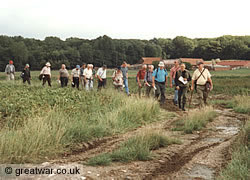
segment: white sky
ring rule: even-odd
[[[250,13],[249,15],[250,0],[156,0],[0,0],[0,35],[4,35],[13,36],[20,35],[24,37],[44,39],[47,36],[56,36],[62,39],[72,37],[76,37],[88,39],[93,39],[106,34],[112,38],[125,39],[136,39],[169,38],[173,38],[177,36],[184,36],[192,38],[201,37],[201,38],[210,37],[216,37],[224,35],[250,35]]]

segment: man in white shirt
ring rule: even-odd
[[[15,78],[15,66],[13,65],[13,61],[11,60],[10,59],[9,64],[6,65],[5,71],[7,78],[7,80],[14,80]]]
[[[102,87],[105,88],[106,86],[106,70],[107,66],[105,65],[102,66],[102,67],[98,69],[97,73],[98,83],[98,89],[99,91]]]
[[[80,75],[80,65],[76,65],[76,68],[72,70],[71,74],[72,76],[72,87],[74,88],[76,85],[77,89],[79,89],[79,85]]]
[[[50,69],[51,65],[48,61],[43,68],[40,73],[41,78],[42,76],[43,84],[42,85],[44,86],[47,80],[49,86],[51,86],[51,67]]]
[[[193,92],[195,83],[196,80],[197,89],[197,91],[199,102],[199,108],[204,107],[204,104],[207,104],[208,92],[212,90],[213,89],[213,85],[210,72],[209,72],[207,68],[206,70],[203,66],[203,62],[198,62],[197,65],[198,65],[198,69],[195,70],[192,77],[192,84],[191,89]],[[206,84],[207,82],[210,83],[210,88],[208,89],[206,88]]]
[[[93,89],[93,72],[91,66],[91,64],[88,64],[86,70],[85,68],[83,74],[85,79],[86,85],[86,90],[88,91]]]

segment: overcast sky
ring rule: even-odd
[[[24,37],[31,38],[43,39],[48,36],[56,36],[65,39],[71,37],[76,37],[88,39],[94,39],[105,34],[112,38],[123,39],[136,39],[169,38],[173,38],[177,36],[184,36],[192,38],[203,37],[216,37],[224,35],[250,35],[250,13],[249,15],[250,0],[150,0],[0,0],[0,35],[16,36],[20,35]]]

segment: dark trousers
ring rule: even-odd
[[[30,84],[30,78],[28,77],[24,77],[23,79],[23,83],[25,83],[27,81],[30,86],[31,82]]]
[[[98,89],[101,89],[102,87],[105,88],[106,86],[106,79],[102,79],[102,80],[101,82],[98,78]]]
[[[186,103],[186,98],[187,100],[186,95],[187,91],[187,87],[180,87],[180,89],[178,91],[178,101],[180,109],[181,107],[181,103],[182,105],[182,109],[184,107]]]
[[[60,77],[61,85],[61,87],[66,87],[68,83],[68,78],[66,77]]]
[[[72,87],[76,87],[75,86],[79,89],[79,77],[73,77],[73,82]]]
[[[49,86],[51,86],[51,79],[50,75],[44,75],[43,80],[43,87],[45,84],[47,80]]]
[[[160,94],[161,96],[160,103],[163,104],[165,103],[165,90],[166,86],[165,88],[165,82],[160,83],[160,82],[155,81],[156,90],[155,93],[155,98],[159,99],[158,98]]]
[[[148,82],[148,83],[150,86],[145,85],[146,87],[146,94],[149,98],[151,90],[153,89],[152,82]]]

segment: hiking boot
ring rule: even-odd
[[[187,111],[185,109],[185,104],[183,104],[182,109],[183,111]]]
[[[176,107],[178,104],[178,102],[174,100],[173,99],[173,103]]]

